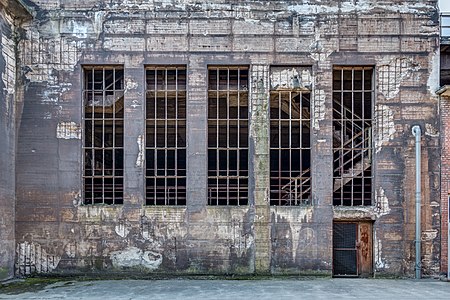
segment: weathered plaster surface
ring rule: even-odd
[[[17,232],[18,270],[28,262],[25,255],[45,254],[45,261],[33,258],[33,267],[47,264],[49,268],[35,267],[35,272],[70,272],[112,269],[123,272],[248,273],[297,273],[309,270],[331,272],[331,239],[323,237],[330,235],[333,220],[350,221],[371,220],[374,227],[374,263],[376,272],[398,275],[411,274],[411,257],[407,255],[397,260],[398,252],[406,253],[411,242],[402,218],[413,213],[411,206],[402,206],[412,185],[401,166],[408,165],[409,128],[420,121],[425,125],[425,133],[430,139],[439,135],[434,98],[430,96],[436,81],[437,57],[433,42],[438,37],[438,29],[432,15],[436,14],[435,3],[428,1],[394,1],[387,5],[374,0],[344,1],[243,2],[239,3],[175,0],[157,2],[140,0],[110,1],[66,1],[64,10],[57,1],[31,1],[36,17],[32,24],[24,27],[24,39],[19,43],[22,76],[25,81],[24,105],[18,141],[18,211]],[[187,128],[188,178],[187,205],[182,207],[144,207],[145,132],[144,128],[144,65],[186,64],[188,71]],[[115,206],[82,206],[82,181],[79,173],[82,168],[82,65],[123,65],[125,70],[124,103],[126,119],[125,171],[124,204]],[[377,100],[374,104],[374,186],[373,207],[332,207],[332,186],[332,167],[326,159],[332,155],[332,67],[338,65],[375,66]],[[249,205],[240,207],[212,207],[207,205],[206,177],[207,173],[207,66],[216,65],[249,65],[249,143],[250,161]],[[314,202],[308,207],[269,207],[270,188],[269,93],[270,88],[311,90],[312,147]],[[423,263],[430,273],[436,273],[438,249],[429,241]],[[1,73],[4,95],[15,95],[12,67]],[[433,241],[440,236],[432,225],[424,232],[423,239]],[[14,66],[10,49],[2,47],[2,56],[6,66]],[[426,141],[424,145],[430,155],[423,159],[430,161],[438,156],[436,148],[429,147]],[[430,223],[438,223],[435,206],[429,209]],[[430,162],[430,170],[423,176],[427,181],[438,168]],[[436,192],[430,189],[425,192],[433,200]],[[137,66],[142,67],[142,72],[126,71]],[[404,243],[398,243],[399,237],[405,237]]]

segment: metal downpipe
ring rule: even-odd
[[[415,142],[416,164],[416,187],[415,202],[416,206],[415,213],[415,221],[416,225],[415,234],[415,278],[420,280],[421,276],[421,131],[420,126],[416,125],[412,127],[412,132],[415,137]]]

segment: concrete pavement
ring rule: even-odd
[[[118,299],[150,299],[154,300],[163,299],[185,300],[194,299],[230,299],[234,300],[243,299],[273,300],[282,299],[409,299],[431,300],[442,299],[450,299],[450,283],[434,280],[369,279],[350,279],[324,278],[307,280],[299,279],[275,279],[262,280],[204,280],[177,279],[161,280],[109,280],[87,281],[62,281],[43,286],[37,290],[24,292],[18,285],[11,289],[0,288],[0,299]]]

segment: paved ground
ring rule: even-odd
[[[91,281],[62,281],[43,286],[32,292],[24,292],[19,285],[12,289],[0,288],[0,299],[121,299],[149,299],[153,300],[164,299],[181,299],[185,300],[194,299],[231,299],[235,300],[246,299],[269,300],[288,299],[375,299],[379,300],[390,299],[419,299],[423,300],[450,299],[450,282],[444,282],[436,280],[399,280],[377,279],[334,279],[325,278],[309,280],[279,279],[259,280],[190,280],[182,279],[160,280],[113,280]]]

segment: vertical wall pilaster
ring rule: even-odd
[[[189,88],[187,96],[187,110],[186,114],[187,122],[187,209],[189,213],[196,213],[205,208],[207,196],[207,104],[207,69],[202,57],[192,55],[189,61],[187,78]]]
[[[254,205],[255,209],[254,229],[255,241],[255,273],[266,273],[270,272],[270,255],[271,251],[270,230],[270,215],[269,206],[270,184],[269,143],[269,65],[253,65],[250,70],[251,81],[250,102],[250,147],[249,151],[250,163],[250,174],[252,174],[250,182],[250,205]]]
[[[125,65],[124,76],[124,87],[125,91],[124,96],[124,146],[124,169],[124,208],[134,208],[137,212],[145,201],[144,192],[145,149],[145,70],[140,59],[127,61]]]
[[[332,125],[332,92],[331,88],[332,76],[332,65],[327,61],[319,61],[316,68],[313,68],[314,76],[315,80],[313,88],[312,101],[312,134],[311,143],[312,147],[311,152],[312,161],[311,165],[312,173],[312,204],[314,208],[313,221],[310,228],[314,230],[317,241],[317,249],[316,253],[317,257],[311,257],[310,259],[318,261],[322,269],[331,271],[332,261],[332,235],[333,213],[332,203],[333,185],[333,161],[332,144],[333,140]]]

